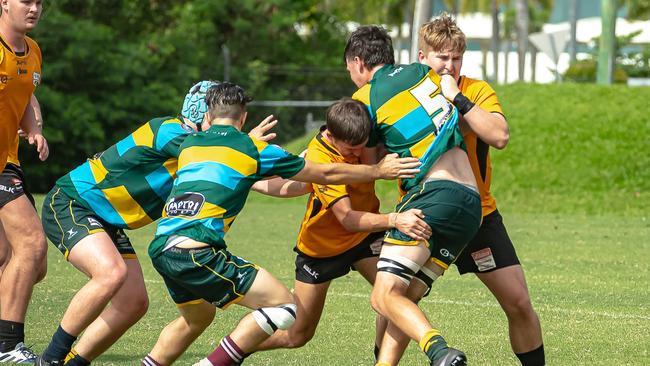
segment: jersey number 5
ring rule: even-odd
[[[438,87],[431,79],[427,77],[416,87],[410,90],[410,92],[413,96],[421,105],[429,116],[436,127],[436,134],[443,126],[446,121],[452,107],[442,94],[436,94]]]

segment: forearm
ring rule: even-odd
[[[463,117],[469,128],[483,141],[489,145],[498,149],[503,149],[507,144],[509,140],[509,127],[503,116],[495,113],[491,113],[486,111],[478,105],[476,105],[463,116]]]
[[[309,183],[299,182],[278,177],[277,177],[271,179],[257,182],[252,186],[252,190],[265,195],[276,197],[287,198],[300,196],[308,193],[311,191]]]
[[[38,134],[42,133],[42,117],[39,104],[37,100],[33,94],[24,112],[20,123],[20,127],[25,133],[30,134]]]
[[[329,164],[318,164],[322,167],[310,178],[314,178],[306,181],[314,183],[326,185],[345,184],[362,183],[371,182],[380,179],[379,170],[373,165],[365,165],[361,164],[357,165],[338,163],[333,163]],[[299,178],[297,176],[293,178]]]
[[[346,230],[353,232],[374,232],[387,230],[395,227],[396,213],[384,214],[379,214],[375,213],[350,210],[344,217],[339,220]]]

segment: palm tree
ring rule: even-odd
[[[516,5],[516,18],[517,40],[518,62],[518,79],[523,82],[524,78],[525,64],[525,59],[528,46],[528,35],[530,24],[530,16],[528,6],[528,2],[525,0],[517,0]]]
[[[600,40],[598,55],[597,84],[611,85],[613,81],[613,76],[615,56],[615,28],[616,18],[617,0],[601,0],[601,14],[602,32]]]

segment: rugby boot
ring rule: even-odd
[[[443,356],[433,360],[430,365],[433,366],[467,366],[467,360],[466,356],[462,351],[452,348],[448,348],[446,353]]]
[[[34,363],[37,356],[33,351],[22,342],[19,342],[12,351],[4,352],[0,352],[0,363],[30,364]]]

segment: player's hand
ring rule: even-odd
[[[27,137],[29,144],[35,145],[41,161],[45,161],[49,155],[49,149],[47,141],[44,136],[40,133],[33,134],[29,134]]]
[[[428,240],[432,233],[430,226],[423,220],[425,216],[420,209],[411,209],[410,210],[396,214],[395,224],[394,226],[401,232],[418,241],[424,241]]]
[[[249,136],[253,137],[260,141],[269,142],[277,136],[276,133],[266,133],[276,125],[278,121],[274,117],[273,115],[269,115],[261,122],[254,128],[249,132]]]
[[[445,97],[447,99],[452,102],[457,94],[460,93],[457,83],[453,76],[450,74],[441,74],[440,84],[442,93]]]
[[[413,157],[399,158],[397,153],[393,153],[385,156],[376,166],[377,170],[378,170],[377,179],[383,179],[390,180],[398,178],[412,178],[421,171],[418,167],[422,164],[418,159]]]

